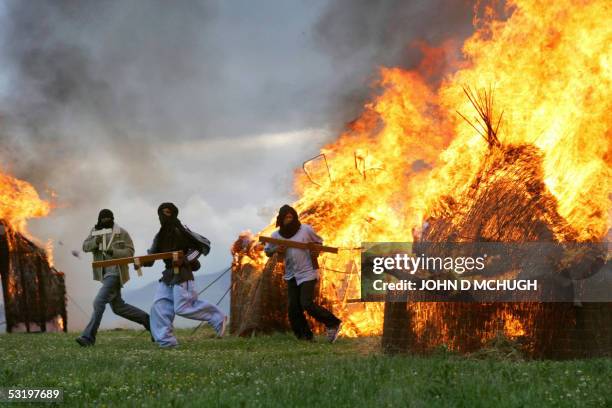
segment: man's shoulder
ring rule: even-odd
[[[187,233],[201,245],[210,247],[211,243],[209,239],[202,235],[197,232],[193,231],[186,226],[186,225],[182,224],[183,227]]]
[[[276,230],[271,233],[271,237],[276,239],[280,239],[282,238],[278,229]]]
[[[305,229],[303,230],[310,232],[314,232],[314,231],[313,227],[309,224],[301,224],[301,227]]]

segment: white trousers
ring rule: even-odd
[[[156,342],[162,347],[169,347],[176,346],[178,343],[173,330],[173,322],[175,315],[195,320],[204,321],[208,323],[218,332],[221,328],[225,315],[217,306],[204,300],[199,300],[193,281],[187,281],[180,284],[167,286],[164,282],[159,282],[150,314],[151,332]]]

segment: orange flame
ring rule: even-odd
[[[443,106],[449,111],[474,112],[461,88],[466,85],[476,88],[494,87],[495,103],[499,115],[503,109],[502,142],[508,144],[530,143],[536,146],[543,152],[545,183],[558,202],[559,212],[579,234],[579,240],[602,239],[609,227],[607,216],[611,203],[609,195],[612,190],[611,110],[612,52],[610,46],[612,35],[608,17],[612,7],[608,1],[534,1],[512,0],[506,5],[512,16],[504,22],[491,18],[464,44],[463,51],[471,66],[448,77],[439,92]],[[432,175],[426,194],[430,203],[445,195],[465,189],[482,159],[486,146],[472,128],[463,120],[455,124],[454,140],[448,150],[442,154],[443,164]]]
[[[45,252],[49,266],[52,267],[54,266],[54,259],[53,250],[54,246],[53,244],[53,240],[50,239],[45,243],[44,248]]]
[[[54,320],[54,322],[57,327],[57,331],[63,331],[64,329],[64,319],[60,316],[56,316]]]
[[[504,334],[509,338],[514,338],[519,337],[525,335],[525,330],[521,321],[510,313],[508,313],[503,316],[504,326]]]
[[[485,6],[484,18],[475,18],[476,31],[463,45],[463,61],[450,61],[457,71],[447,75],[436,89],[425,80],[440,66],[430,58],[448,55],[449,41],[439,48],[422,47],[427,57],[417,71],[381,67],[379,85],[383,92],[365,106],[363,114],[338,139],[321,150],[325,161],[315,160],[305,166],[307,173],[296,173],[295,189],[301,197],[294,205],[326,240],[326,244],[347,248],[358,247],[366,241],[410,241],[421,228],[422,220],[443,196],[457,196],[469,186],[485,156],[488,144],[468,123],[458,118],[457,111],[470,118],[476,113],[462,91],[464,87],[493,89],[496,116],[503,115],[499,136],[503,144],[527,143],[537,146],[543,154],[545,183],[558,202],[558,212],[577,232],[580,240],[602,239],[610,226],[612,179],[611,119],[612,47],[611,3],[606,0],[579,1],[559,0],[552,1],[508,0],[505,12],[509,17],[504,21],[495,15],[493,7]],[[337,273],[348,269],[347,265],[358,264],[359,252],[347,250],[336,256],[323,256],[321,290],[345,321],[344,335],[379,334],[382,328],[382,305],[370,303],[359,307],[346,302],[359,288],[359,276]],[[518,321],[508,314],[503,327],[509,336],[518,336],[523,330]],[[274,229],[271,225],[261,233],[266,235]]]
[[[31,218],[47,216],[51,209],[51,203],[41,199],[33,186],[25,181],[15,178],[7,174],[0,172],[0,219],[4,220],[13,228],[22,234],[26,233],[27,220]]]

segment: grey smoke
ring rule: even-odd
[[[314,38],[320,48],[330,56],[337,75],[335,101],[336,109],[332,111],[331,121],[344,123],[355,118],[373,92],[368,86],[377,76],[379,67],[383,66],[415,69],[422,58],[422,52],[415,46],[414,41],[421,41],[431,46],[440,46],[445,40],[454,39],[459,46],[473,31],[472,22],[473,2],[460,0],[395,0],[379,1],[357,0],[335,0],[328,5],[315,27]]]
[[[436,46],[449,37],[460,41],[471,32],[471,4],[467,1],[420,0],[402,1],[337,0],[330,2],[167,1],[107,0],[43,0],[33,3],[16,0],[5,0],[1,22],[0,56],[3,62],[2,73],[8,85],[1,102],[0,161],[39,187],[57,187],[64,180],[61,174],[74,168],[73,158],[94,161],[102,150],[119,163],[120,173],[135,193],[174,182],[172,164],[164,160],[163,144],[184,140],[230,138],[247,135],[326,126],[336,130],[355,118],[372,91],[369,86],[381,65],[414,68],[422,55],[411,43],[420,39]],[[116,181],[99,175],[97,167],[81,168],[80,183],[70,186],[70,203],[101,197]]]
[[[314,12],[298,13],[288,28],[284,22],[292,8],[273,2],[263,3],[207,1],[161,1],[111,0],[103,1],[43,0],[35,3],[7,0],[1,22],[3,74],[8,78],[6,95],[0,102],[0,111],[3,115],[0,160],[9,163],[16,174],[39,185],[57,184],[63,161],[73,158],[96,160],[96,152],[105,151],[121,163],[122,174],[138,192],[151,187],[149,181],[154,178],[156,186],[164,186],[173,181],[171,165],[164,161],[163,144],[182,140],[231,138],[240,136],[320,126],[322,122],[309,120],[328,107],[320,104],[323,92],[315,86],[326,72],[319,58],[307,58],[309,37],[298,33],[310,25]],[[69,197],[72,203],[86,195],[89,200],[112,186],[113,180],[98,175],[92,169],[75,188],[79,193]],[[276,36],[279,26],[294,32],[287,38]]]
[[[192,100],[196,95],[182,93],[188,81],[197,75],[197,70],[208,72],[202,78],[213,82],[215,68],[205,62],[217,58],[216,51],[206,40],[205,29],[214,14],[214,7],[185,2],[176,6],[167,2],[107,1],[68,1],[40,1],[35,4],[18,1],[7,1],[3,27],[2,58],[7,64],[10,88],[1,108],[6,118],[1,138],[2,145],[10,149],[2,158],[13,166],[17,174],[37,184],[57,181],[57,169],[62,169],[63,162],[74,157],[95,160],[95,152],[102,150],[112,155],[118,161],[131,164],[123,167],[123,174],[137,190],[153,174],[159,184],[167,181],[154,153],[155,141],[173,137],[187,118],[181,105],[202,103]],[[79,193],[67,198],[73,203],[80,198],[94,199],[112,186],[112,180],[100,177],[93,168],[73,190]],[[191,129],[199,125],[190,121]]]

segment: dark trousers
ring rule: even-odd
[[[119,276],[113,275],[106,275],[103,279],[102,286],[93,302],[93,306],[94,310],[91,319],[81,335],[87,338],[91,341],[95,342],[97,332],[105,310],[106,304],[110,304],[112,311],[117,315],[132,321],[143,325],[148,331],[149,327],[149,315],[145,312],[138,308],[128,304],[121,298],[121,286]]]
[[[291,327],[294,333],[298,339],[312,339],[313,334],[305,317],[304,310],[313,318],[327,327],[336,327],[341,321],[328,310],[321,306],[314,303],[314,294],[317,281],[315,280],[304,282],[298,285],[294,277],[287,282],[288,286],[288,315]]]

